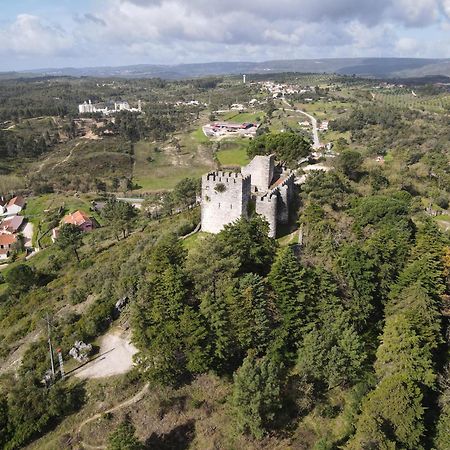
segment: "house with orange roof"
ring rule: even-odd
[[[66,216],[62,219],[64,224],[72,224],[77,226],[84,232],[88,232],[93,230],[95,226],[94,220],[89,217],[86,213],[80,210],[78,210]]]
[[[16,236],[9,234],[0,234],[0,260],[3,259],[7,259],[9,256],[13,246],[17,241],[17,240]]]
[[[89,216],[84,212],[80,210],[74,212],[63,217],[62,224],[72,224],[80,228],[84,232],[89,232],[93,230],[97,225],[97,221]],[[59,228],[54,228],[52,232],[52,239],[54,243],[58,236]]]

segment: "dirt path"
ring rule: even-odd
[[[149,388],[149,382],[143,387],[144,388],[132,397],[105,411],[98,413],[83,421],[79,426],[77,431],[78,437],[81,433],[83,428],[88,424],[96,420],[101,418],[104,414],[113,413],[121,409],[132,405],[138,402],[143,399]],[[104,446],[92,446],[81,441],[82,446],[87,449],[104,449],[108,447]]]
[[[54,165],[51,170],[53,170],[60,165],[66,162],[72,157],[73,153],[73,152],[80,144],[80,142],[79,142],[75,144],[75,145],[70,151],[68,155],[62,160]],[[37,170],[36,173],[40,173],[46,164],[50,159],[54,157],[54,155],[50,155],[50,156],[42,161]]]
[[[62,160],[54,165],[52,169],[53,170],[54,170],[59,166],[63,164],[69,160],[72,156],[74,151],[80,144],[80,142],[77,142],[74,147],[70,150],[69,154]]]

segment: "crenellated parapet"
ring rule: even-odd
[[[205,174],[202,178],[202,230],[207,232],[216,233],[220,232],[226,225],[234,222],[240,218],[248,216],[248,208],[250,200],[254,199],[256,213],[262,215],[268,222],[270,226],[270,236],[275,238],[277,230],[277,223],[287,224],[289,220],[289,207],[292,200],[294,188],[294,174],[286,169],[274,166],[274,155],[267,156],[257,156],[246,166],[242,168],[242,172],[216,171]]]
[[[225,225],[232,223],[242,217],[247,217],[248,213],[248,204],[250,200],[251,193],[251,178],[240,173],[232,172],[217,171],[206,174],[202,177],[202,230],[207,232],[216,233],[220,232]]]

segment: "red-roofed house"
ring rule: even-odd
[[[96,227],[97,223],[94,219],[90,218],[85,212],[78,210],[66,216],[62,219],[62,224],[72,224],[77,226],[84,232],[90,232]],[[59,228],[54,228],[52,231],[52,239],[54,243],[58,236]]]
[[[26,203],[25,199],[21,196],[16,196],[9,201],[6,206],[6,215],[10,216],[19,214],[21,212],[24,207]]]
[[[6,259],[9,257],[10,249],[11,251],[13,245],[17,242],[17,240],[16,236],[9,234],[0,234],[0,259]]]
[[[72,224],[78,226],[83,232],[87,232],[91,231],[95,226],[93,218],[92,220],[85,212],[78,210],[73,213],[65,216],[63,219],[63,223],[68,224]]]
[[[11,217],[4,220],[0,225],[0,232],[2,232],[8,234],[15,234],[19,232],[22,227],[24,223],[25,218],[22,216],[16,216],[18,215]]]

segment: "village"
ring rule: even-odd
[[[0,200],[0,270],[6,268],[10,262],[12,262],[22,255],[28,260],[40,251],[40,246],[37,238],[34,233],[34,225],[27,215],[27,199],[20,194],[7,200],[3,196]],[[88,215],[84,210],[77,210],[63,216],[56,227],[51,228],[51,241],[54,243],[57,239],[60,226],[66,224],[71,224],[79,228],[83,233],[87,233],[100,226],[95,218]]]

